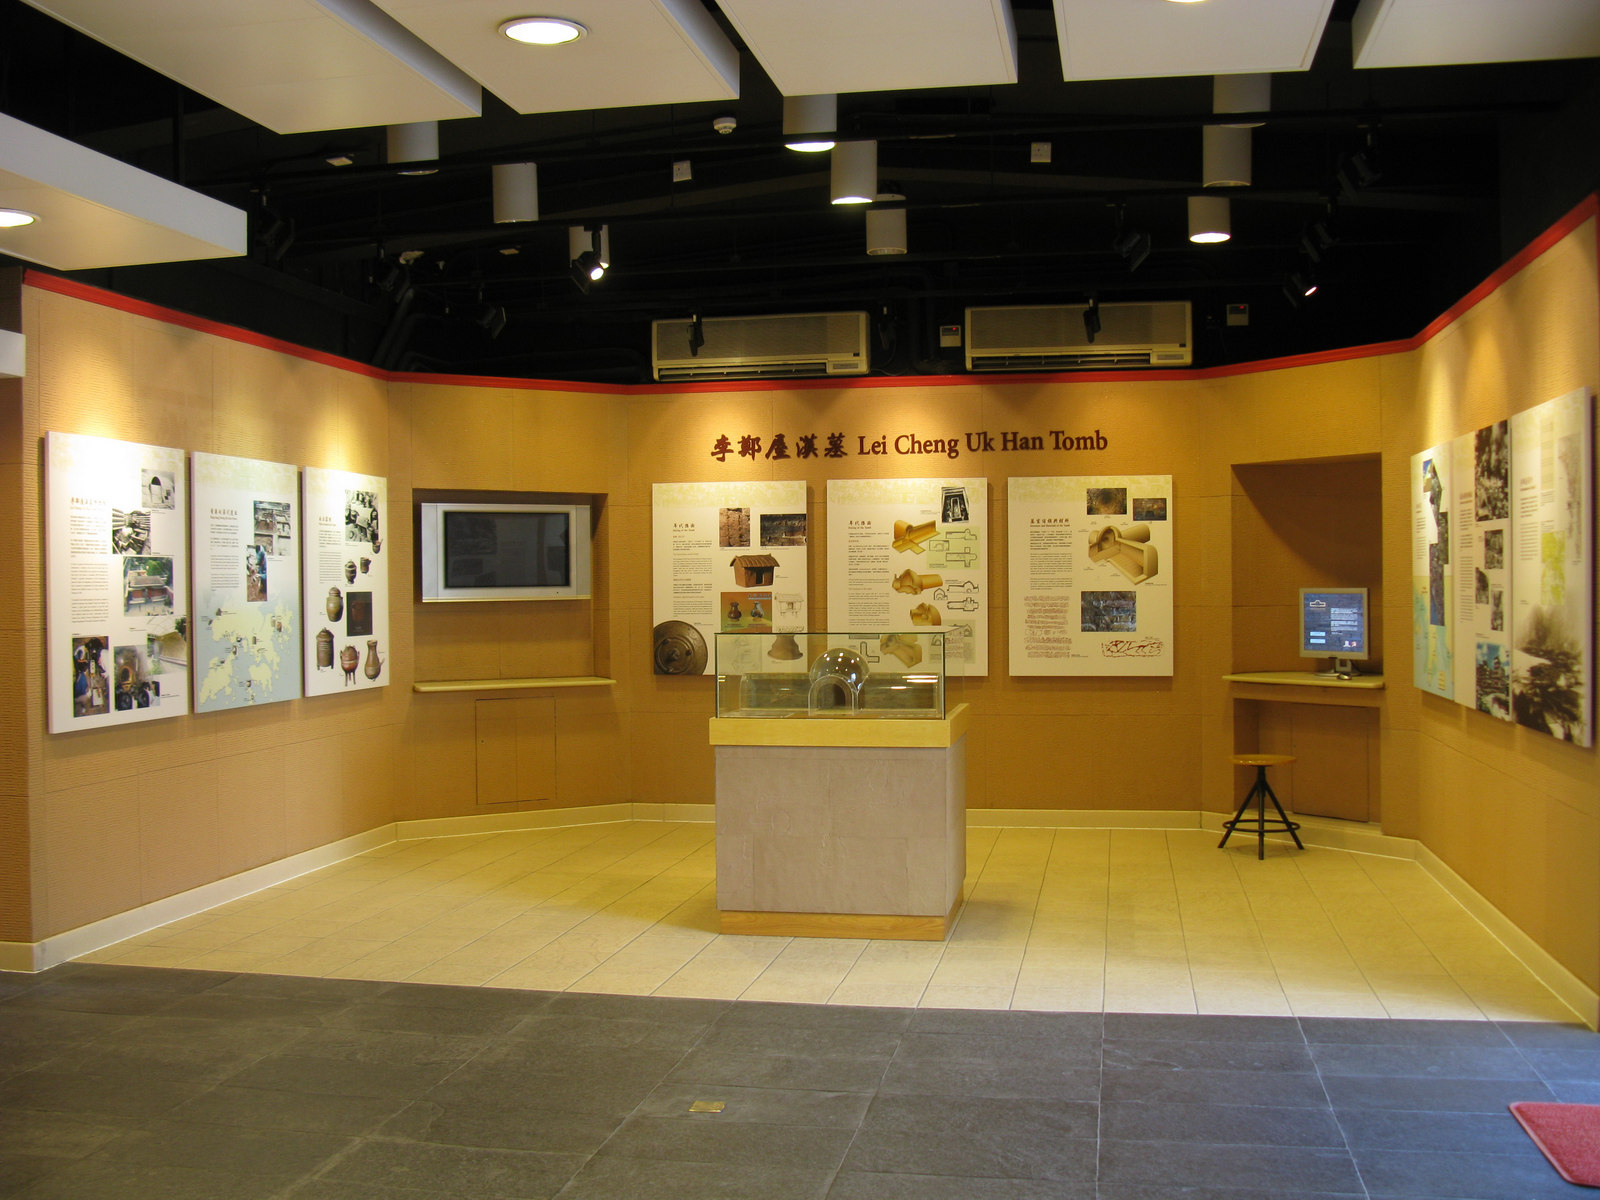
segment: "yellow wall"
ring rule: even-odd
[[[0,775],[0,834],[28,848],[0,859],[0,940],[35,940],[395,819],[620,802],[710,803],[712,680],[651,673],[650,499],[653,482],[801,478],[810,486],[812,623],[826,627],[826,481],[831,477],[980,475],[992,482],[990,675],[962,686],[972,710],[967,801],[974,808],[1224,812],[1243,787],[1226,755],[1260,731],[1238,719],[1226,671],[1285,665],[1288,587],[1369,572],[1391,660],[1376,727],[1384,828],[1423,841],[1592,988],[1600,982],[1600,784],[1594,751],[1581,751],[1418,694],[1409,681],[1409,456],[1417,449],[1600,379],[1592,220],[1421,347],[1339,361],[1158,381],[1080,377],[694,391],[384,380],[40,289],[22,289],[29,377],[0,395],[7,424],[0,459],[0,518],[27,519],[19,557],[5,556],[0,632],[27,684],[0,712],[25,741]],[[449,490],[596,496],[595,598],[534,604],[417,605],[409,572],[391,574],[392,678],[382,690],[49,738],[44,732],[39,456],[48,429],[386,475],[395,562],[411,561],[413,494]],[[1006,675],[1006,518],[1008,476],[1169,472],[1174,478],[1176,669],[1171,679],[1034,679]],[[718,434],[923,434],[1059,430],[1104,432],[1108,449],[773,461],[710,456]],[[532,693],[413,694],[413,680],[591,674],[614,677],[615,686]],[[1340,529],[1271,513],[1295,479],[1367,531],[1328,551]],[[506,769],[526,775],[486,804],[478,776]],[[1140,747],[1135,766],[1106,748],[1132,737]],[[511,758],[486,766],[485,742],[500,739]]]

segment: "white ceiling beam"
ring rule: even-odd
[[[0,113],[0,207],[21,209],[39,217],[32,225],[0,229],[0,252],[63,271],[239,256],[247,250],[246,212]]]

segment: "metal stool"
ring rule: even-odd
[[[1269,832],[1289,832],[1297,848],[1304,849],[1297,833],[1300,824],[1289,820],[1267,781],[1267,767],[1293,763],[1296,756],[1273,754],[1242,754],[1230,756],[1234,765],[1256,767],[1256,779],[1234,817],[1222,823],[1225,831],[1218,844],[1219,848],[1223,847],[1237,827],[1243,824],[1249,830],[1252,826],[1258,837],[1258,860],[1264,859],[1265,836]],[[1277,814],[1277,818],[1267,818],[1265,810],[1269,799]],[[1245,814],[1253,802],[1258,809],[1254,818],[1247,818]]]

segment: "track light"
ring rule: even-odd
[[[1124,259],[1130,273],[1137,270],[1149,256],[1152,246],[1151,235],[1146,231],[1129,230],[1121,233],[1114,238],[1112,245],[1117,254]]]
[[[836,204],[869,204],[878,193],[877,180],[877,142],[873,140],[838,142],[833,150],[831,165],[831,203]]]
[[[260,243],[269,262],[276,264],[282,260],[295,241],[296,234],[294,223],[268,210],[263,210],[266,222],[259,236]]]
[[[1205,244],[1225,242],[1231,238],[1231,214],[1229,198],[1223,196],[1189,196],[1187,201],[1189,237],[1190,242]]]
[[[428,162],[436,161],[439,156],[438,121],[424,121],[412,123],[388,126],[386,132],[386,160],[389,164]],[[438,168],[429,166],[402,170],[398,174],[415,176],[435,174]]]
[[[1308,298],[1318,291],[1319,285],[1315,277],[1308,272],[1292,272],[1288,278],[1289,285],[1301,298]]]
[[[577,225],[568,227],[569,249],[569,260],[574,279],[582,291],[587,292],[590,285],[601,280],[609,268],[609,247],[608,226],[592,227]]]
[[[804,96],[786,96],[783,100],[783,130],[786,148],[803,152],[820,152],[833,149],[835,145],[833,134],[837,126],[837,97],[834,93]]]
[[[507,326],[508,319],[505,309],[499,305],[481,304],[474,314],[473,321],[485,330],[491,340],[497,339]]]
[[[1358,152],[1343,159],[1337,171],[1337,178],[1342,194],[1350,196],[1378,181],[1382,176],[1365,152]]]
[[[537,181],[537,164],[529,162],[496,164],[492,168],[493,212],[495,223],[511,223],[537,221],[539,216]]]

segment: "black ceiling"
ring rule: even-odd
[[[1201,128],[1211,114],[1210,77],[1064,84],[1049,0],[1015,0],[1020,82],[1013,86],[841,95],[840,129],[879,141],[880,187],[907,197],[909,254],[867,256],[862,213],[828,205],[826,156],[801,156],[780,145],[781,98],[751,56],[743,53],[737,102],[519,116],[488,95],[483,118],[442,123],[440,171],[403,177],[384,165],[384,129],[275,135],[12,0],[0,0],[0,110],[251,211],[251,258],[78,273],[78,277],[135,296],[388,368],[621,383],[649,380],[650,321],[670,317],[847,310],[872,313],[874,374],[959,373],[960,350],[938,349],[938,326],[961,323],[966,305],[1186,298],[1194,304],[1196,366],[1211,366],[1404,338],[1415,333],[1600,182],[1600,60],[1364,71],[1350,68],[1350,0],[1339,0],[1311,71],[1273,76],[1272,114],[1254,134],[1252,187],[1232,190],[1234,239],[1223,246],[1193,246],[1186,239],[1185,197],[1198,190]],[[488,194],[491,163],[538,162],[541,221],[497,227]],[[566,226],[604,222],[609,226],[614,270],[586,294],[571,281]],[[1149,232],[1152,250],[1135,271],[1111,246],[1118,231]],[[1322,288],[1296,307],[1282,287],[1289,272],[1315,269]],[[475,317],[501,306],[508,321],[495,337]],[[1230,304],[1249,305],[1249,325],[1226,324]],[[1050,164],[1029,162],[1034,141],[1052,143]],[[672,162],[690,160],[693,180],[673,183]],[[715,133],[712,119],[735,116],[734,133]],[[1305,236],[1319,220],[1333,240]]]

